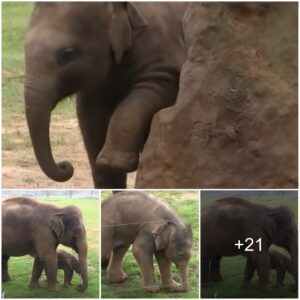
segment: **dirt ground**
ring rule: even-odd
[[[41,170],[35,158],[29,137],[26,122],[23,116],[19,115],[14,117],[14,126],[11,126],[5,122],[7,126],[3,128],[3,136],[9,136],[9,141],[6,141],[2,153],[2,187],[7,188],[93,188],[93,182],[90,172],[90,168],[77,121],[75,116],[64,121],[59,115],[54,117],[51,128],[51,133],[55,132],[51,137],[54,158],[58,162],[64,160],[68,160],[73,164],[74,170],[74,175],[69,181],[61,183],[49,179]],[[135,183],[135,172],[128,175],[128,179],[127,183],[129,188],[133,188]]]

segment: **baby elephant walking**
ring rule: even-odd
[[[184,222],[173,208],[162,200],[148,193],[135,191],[116,193],[102,204],[102,266],[108,264],[108,277],[111,282],[121,282],[126,279],[126,275],[122,269],[122,264],[123,258],[131,244],[132,246],[132,252],[138,263],[142,273],[144,281],[144,288],[150,292],[158,292],[160,287],[155,284],[154,278],[153,255],[155,256],[160,270],[163,287],[170,291],[180,292],[184,292],[188,290],[187,273],[187,265],[191,256],[192,246],[192,231],[191,226]],[[180,285],[174,281],[171,276],[171,262],[176,264],[180,271],[182,283]]]
[[[57,263],[58,269],[62,269],[64,272],[64,287],[68,287],[72,285],[72,283],[71,283],[74,271],[78,274],[80,274],[79,260],[74,256],[70,253],[67,252],[63,250],[57,250]],[[32,274],[37,274],[37,276],[38,280],[40,276],[45,267],[43,264],[43,270],[39,270],[39,267],[38,269],[34,263]]]

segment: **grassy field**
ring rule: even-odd
[[[285,278],[283,287],[276,287],[270,292],[264,292],[259,290],[257,272],[252,280],[252,287],[245,289],[240,288],[242,282],[246,260],[243,256],[237,256],[235,257],[226,257],[222,259],[221,267],[221,271],[224,278],[224,281],[217,284],[213,284],[210,288],[201,288],[201,297],[204,298],[297,298],[297,294],[289,291],[288,287],[294,282],[292,276],[287,273]],[[297,199],[265,199],[263,200],[250,200],[250,201],[267,205],[271,207],[286,205],[292,209],[297,219],[297,207],[298,203]],[[276,283],[276,274],[274,270],[271,270],[270,279],[272,283]],[[202,206],[210,202],[212,202],[205,199],[201,199],[201,204]],[[280,251],[280,248],[273,245],[270,247]]]
[[[87,233],[88,247],[88,263],[89,285],[85,291],[81,293],[76,291],[76,285],[82,283],[80,276],[74,272],[73,281],[72,279],[73,286],[69,288],[65,288],[62,286],[63,282],[63,270],[58,270],[58,280],[61,284],[61,291],[56,293],[52,292],[48,292],[46,278],[44,272],[40,280],[40,288],[36,289],[29,289],[28,284],[30,280],[33,262],[33,258],[29,256],[17,257],[12,257],[9,261],[9,271],[12,281],[2,284],[2,288],[5,298],[99,298],[99,214],[99,205],[97,200],[78,199],[66,200],[60,199],[62,200],[48,201],[44,202],[54,204],[58,206],[75,205],[81,209]],[[67,251],[72,252],[70,248],[59,246],[61,248]],[[75,252],[73,250],[73,255],[77,256]]]
[[[190,287],[190,291],[186,293],[169,293],[161,292],[153,294],[144,291],[142,287],[142,279],[140,270],[132,254],[131,250],[129,250],[124,259],[124,270],[128,276],[128,278],[123,284],[110,284],[107,279],[107,274],[106,270],[101,270],[101,292],[102,298],[199,298],[199,220],[198,207],[199,203],[198,198],[198,193],[194,192],[170,192],[164,191],[162,192],[153,192],[153,194],[163,199],[175,208],[181,217],[186,220],[192,225],[193,233],[193,253],[188,268],[188,275]],[[180,278],[178,271],[174,265],[172,268],[172,275],[175,280],[179,282]],[[156,283],[160,283],[160,276],[156,262],[154,259]],[[110,196],[111,192],[102,192],[102,201]]]
[[[51,134],[51,143],[54,157],[56,161],[60,161],[69,159],[73,165],[75,170],[73,178],[67,182],[59,183],[51,180],[42,172],[35,158],[26,122],[23,95],[24,69],[24,38],[31,14],[33,8],[33,4],[29,2],[6,2],[2,4],[2,128],[2,188],[92,188],[93,184],[87,156],[84,147],[76,115],[74,98],[65,99],[64,101],[59,103],[52,115],[50,130]],[[133,187],[135,179],[135,173],[128,175],[128,186]]]

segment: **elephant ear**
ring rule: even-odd
[[[130,49],[132,45],[133,33],[133,29],[143,29],[147,27],[147,23],[141,12],[139,10],[134,3],[120,2],[122,3],[111,3],[111,9],[110,9],[112,17],[109,35],[110,37],[110,41],[114,55],[115,60],[118,65],[122,62],[123,56],[126,50]]]
[[[277,229],[276,224],[272,216],[273,215],[272,213],[265,217],[265,219],[263,221],[263,229],[266,234],[270,240],[271,241],[273,241],[274,237],[276,234]]]
[[[64,224],[63,220],[64,214],[62,213],[57,213],[53,215],[50,220],[49,226],[53,231],[55,233],[57,237],[60,237],[64,232]]]
[[[170,232],[168,229],[170,222],[166,222],[156,227],[152,232],[152,234],[156,248],[157,251],[159,251],[165,248],[169,242]]]

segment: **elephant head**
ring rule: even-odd
[[[35,154],[41,168],[46,175],[55,181],[65,181],[73,176],[73,166],[67,161],[56,163],[53,157],[50,141],[49,132],[51,113],[59,101],[73,94],[82,93],[89,93],[96,90],[101,91],[111,68],[115,64],[120,64],[126,51],[130,49],[135,35],[148,25],[141,14],[134,4],[126,3],[95,3],[48,2],[36,4],[33,13],[25,41],[25,84],[24,93],[27,122]]]
[[[187,271],[187,265],[189,260],[191,256],[192,248],[192,229],[190,225],[183,222],[169,221],[165,223],[160,225],[153,230],[152,233],[154,240],[155,246],[157,251],[164,250],[167,257],[179,267],[180,272],[181,276],[182,286],[182,290],[184,291],[188,290]]]
[[[80,292],[86,289],[88,285],[87,264],[87,251],[88,251],[85,228],[82,222],[82,217],[81,213],[78,208],[73,206],[69,206],[62,209],[62,211],[53,215],[50,220],[49,225],[56,237],[58,242],[75,250],[78,255],[79,272],[81,276],[83,281],[82,285],[78,286],[77,288]]]
[[[290,208],[285,206],[281,206],[273,209],[265,218],[263,227],[272,244],[285,248],[289,252],[291,256],[290,267],[291,274],[293,275],[295,281],[295,285],[291,288],[296,289],[298,285],[298,231],[297,226],[295,222],[293,213]]]

